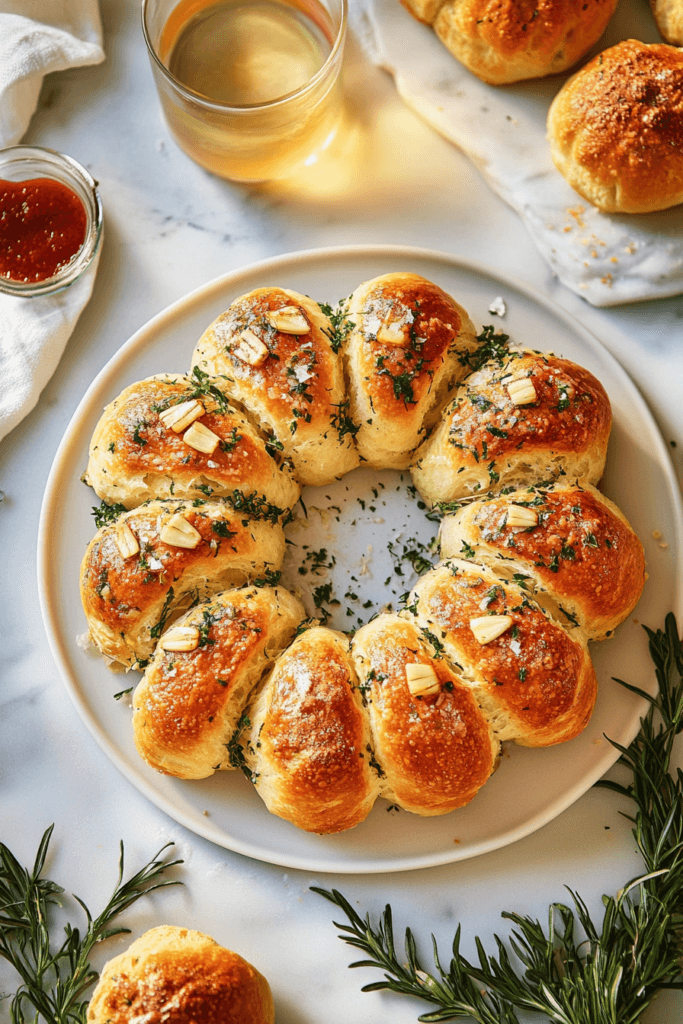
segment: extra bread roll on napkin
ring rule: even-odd
[[[636,40],[626,40],[598,55],[567,82],[555,97],[548,114],[548,133],[553,161],[572,187],[589,202],[607,213],[645,213],[665,209],[683,202],[683,50],[663,44],[646,44]]]
[[[617,0],[445,0],[403,0],[406,7],[420,20],[432,25],[437,35],[448,49],[471,71],[486,82],[496,85],[555,74],[570,68],[599,39],[614,11]]]

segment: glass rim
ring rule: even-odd
[[[250,104],[231,104],[209,99],[204,95],[193,90],[180,81],[164,64],[157,53],[149,34],[146,17],[150,0],[141,0],[141,16],[143,36],[150,56],[155,66],[172,86],[186,97],[210,110],[226,113],[254,112],[260,110],[270,110],[301,96],[316,86],[325,76],[329,67],[334,62],[344,43],[347,28],[348,14],[348,0],[340,0],[341,8],[341,17],[332,48],[326,59],[316,73],[302,86],[288,93],[269,101]]]
[[[85,168],[71,156],[49,148],[20,144],[0,150],[0,180],[3,176],[3,166],[10,165],[21,168],[22,163],[35,168],[35,173],[71,185],[86,209],[87,225],[85,238],[77,253],[51,277],[38,281],[18,281],[0,276],[0,292],[10,295],[29,297],[60,291],[72,283],[84,273],[91,264],[99,249],[103,230],[103,206],[96,182]]]

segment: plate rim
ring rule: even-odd
[[[177,824],[223,848],[271,865],[326,874],[379,874],[428,868],[470,859],[507,846],[539,830],[576,802],[615,762],[620,753],[609,745],[593,770],[533,818],[497,837],[479,842],[470,847],[401,857],[392,862],[368,860],[348,862],[343,858],[322,863],[309,856],[262,851],[250,843],[198,821],[153,786],[129,762],[77,696],[81,686],[72,672],[58,624],[58,612],[51,599],[49,548],[50,526],[58,512],[58,483],[75,444],[80,441],[79,425],[90,415],[98,392],[148,336],[162,330],[164,322],[191,308],[194,304],[210,300],[211,295],[237,286],[239,281],[275,269],[282,271],[314,260],[381,258],[429,261],[496,280],[504,287],[514,288],[528,300],[562,321],[590,346],[598,350],[648,423],[671,501],[676,533],[675,551],[680,551],[683,534],[683,502],[668,449],[652,412],[632,379],[607,347],[586,327],[559,304],[509,273],[468,258],[423,247],[379,243],[363,245],[346,245],[297,250],[261,259],[216,276],[175,300],[146,321],[117,349],[86,389],[66,427],[56,451],[45,486],[39,521],[37,544],[37,578],[40,609],[51,652],[74,707],[102,751],[132,785]],[[674,581],[674,610],[680,621],[683,616],[680,564],[677,568]],[[639,730],[634,728],[629,743]]]

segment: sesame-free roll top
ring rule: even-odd
[[[443,520],[440,535],[442,556],[467,558],[486,565],[501,577],[515,580],[570,631],[577,627],[590,640],[604,639],[630,614],[639,599],[646,578],[643,547],[618,507],[588,483],[571,483],[563,481],[547,487],[526,488],[498,497],[471,502]]]
[[[280,657],[247,712],[247,723],[241,737],[245,760],[258,793],[270,811],[307,831],[322,834],[336,833],[354,827],[367,816],[379,792],[377,769],[372,753],[369,727],[346,637],[325,627],[312,627],[299,636]]]
[[[228,399],[221,378],[212,378],[195,368],[191,376],[160,374],[130,385],[105,409],[92,437],[85,479],[105,502],[132,508],[152,498],[228,498],[242,494],[255,495],[274,507],[291,508],[298,499],[299,489],[288,467],[280,462],[279,453],[267,446],[265,438]]]
[[[594,45],[602,34],[615,9],[617,0],[446,0],[432,17],[434,30],[443,43],[463,64],[484,81],[496,85],[556,74],[571,67]],[[429,0],[405,0],[409,9],[429,4]]]
[[[284,553],[284,535],[280,524],[246,518],[226,506],[198,500],[194,502],[154,500],[124,514],[100,529],[87,548],[81,567],[80,590],[91,638],[107,658],[129,667],[147,662],[165,628],[192,603],[209,597],[218,591],[278,572]]]
[[[130,945],[127,950],[105,963],[87,1011],[87,1024],[208,1024],[274,1024],[274,1005],[268,982],[259,971],[236,953],[221,946],[206,934],[175,926],[159,926],[148,931]]]
[[[465,356],[475,345],[474,328],[465,310],[441,288],[416,274],[400,272],[379,276],[360,285],[348,299],[346,323],[350,329],[344,346],[348,370],[351,419],[359,426],[355,441],[363,459],[372,465],[383,468],[404,469],[409,465],[411,455],[437,417],[450,386],[464,375],[467,365]]]
[[[491,570],[465,561],[450,559],[425,574],[411,592],[408,606],[415,614],[415,624],[432,632],[443,646],[445,656],[471,686],[499,741],[511,739],[524,746],[546,746],[567,741],[580,733],[587,724],[595,702],[597,687],[595,673],[582,636],[568,633],[546,615],[525,590],[513,582],[503,582]]]
[[[193,608],[164,633],[153,658],[133,696],[133,721],[135,741],[140,754],[150,766],[163,773],[186,779],[203,779],[219,769],[229,769],[242,762],[231,755],[232,741],[251,690],[268,667],[290,641],[305,612],[299,601],[282,587],[249,587],[221,593],[207,603]]]
[[[407,810],[422,815],[444,814],[469,802],[490,776],[496,763],[499,744],[472,691],[445,658],[435,635],[396,615],[384,613],[358,630],[353,641],[353,655],[370,716],[375,756],[382,772],[382,795]]]
[[[601,210],[610,213],[641,214],[665,209],[683,203],[683,51],[676,46],[626,39],[605,50],[580,69],[557,93],[548,111],[547,130],[553,162],[559,171],[579,194]],[[672,1],[669,6],[680,17],[681,5]]]
[[[357,466],[358,456],[353,441],[354,426],[348,416],[341,360],[332,324],[319,305],[309,298],[294,291],[274,287],[257,289],[239,297],[204,331],[193,356],[193,366],[205,372],[224,376],[230,395],[240,402],[268,435],[270,446],[278,448],[293,464],[297,477],[302,484],[316,486],[328,483]]]
[[[603,473],[611,424],[611,407],[603,386],[588,370],[568,360],[551,355],[508,351],[493,358],[467,377],[456,390],[437,427],[417,453],[411,471],[415,485],[423,498],[431,504],[462,499],[478,492],[497,491],[505,487],[522,487],[564,476],[585,479],[596,485]]]

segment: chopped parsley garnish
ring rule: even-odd
[[[158,639],[163,631],[171,612],[171,606],[175,596],[172,585],[169,589],[163,605],[160,617],[157,623],[150,630],[150,637],[153,639]]]
[[[236,531],[230,531],[228,523],[224,520],[214,520],[212,523],[212,531],[222,538],[226,538],[227,539],[236,536]]]
[[[102,527],[113,523],[117,521],[120,515],[127,511],[126,507],[121,503],[108,504],[102,500],[100,506],[92,507],[92,512],[98,529]]]
[[[356,325],[348,319],[348,299],[340,299],[335,310],[331,305],[324,303],[320,303],[320,308],[330,321],[331,325],[331,330],[324,329],[324,333],[329,337],[333,352],[337,353],[340,349]]]

